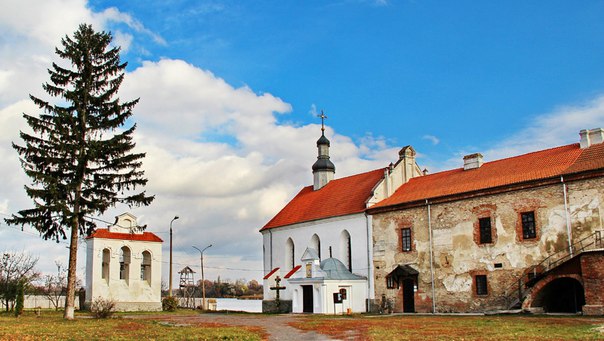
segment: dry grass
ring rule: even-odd
[[[26,312],[21,318],[16,318],[12,315],[6,314],[0,315],[0,340],[136,340],[260,340],[265,338],[264,331],[259,328],[247,327],[233,327],[216,324],[196,324],[176,325],[172,323],[158,322],[151,319],[125,319],[120,317],[108,319],[94,319],[84,315],[76,315],[76,319],[71,321],[64,320],[61,312],[43,311],[39,318],[32,312]]]
[[[604,335],[602,331],[604,324],[604,318],[564,316],[418,316],[404,315],[385,317],[359,316],[347,317],[317,316],[307,317],[304,322],[297,322],[291,325],[300,329],[317,331],[335,338],[367,340],[604,340]]]

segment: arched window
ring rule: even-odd
[[[109,281],[109,277],[110,271],[109,272],[110,266],[110,250],[106,248],[102,250],[102,269],[101,278],[108,282]]]
[[[129,278],[129,266],[131,258],[130,250],[128,247],[124,246],[120,249],[120,279],[123,280],[128,280]]]
[[[347,230],[343,230],[340,237],[340,257],[342,261],[352,273],[352,258],[351,237]]]
[[[140,279],[144,281],[151,282],[151,255],[149,251],[145,251],[142,253],[142,257],[141,270]]]
[[[295,265],[295,248],[293,240],[290,238],[287,239],[285,250],[285,266],[288,267],[293,268]]]
[[[310,247],[316,250],[318,254],[319,260],[321,260],[321,247],[320,240],[317,234],[314,234],[311,239],[310,243]]]

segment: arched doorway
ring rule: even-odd
[[[565,277],[561,277],[553,280],[547,284],[538,292],[533,301],[532,307],[542,307],[545,312],[568,313],[574,313],[582,311],[582,306],[585,305],[585,298],[583,286],[579,281],[573,278]]]

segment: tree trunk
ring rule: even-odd
[[[70,320],[74,319],[74,311],[76,277],[77,255],[79,224],[78,218],[79,208],[77,202],[74,206],[74,216],[71,228],[71,234],[69,252],[68,279],[67,277],[67,289],[65,307],[64,318]]]

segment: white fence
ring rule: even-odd
[[[47,296],[41,295],[26,295],[24,298],[24,309],[30,309],[40,307],[43,309],[54,309],[55,307],[52,302]],[[58,305],[59,309],[63,309],[65,305],[65,296],[61,296],[59,299],[59,303]],[[79,310],[79,299],[76,293],[75,302],[75,308]]]

